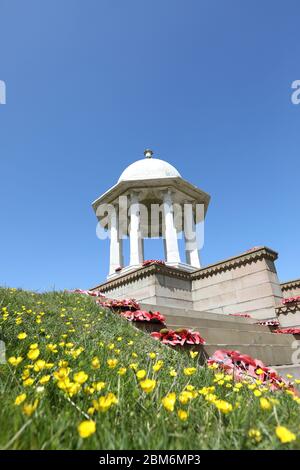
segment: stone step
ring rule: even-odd
[[[238,327],[239,330],[244,330],[249,331],[249,326],[251,326],[251,331],[268,332],[270,328],[256,324],[256,320],[221,314],[217,314],[210,312],[206,312],[169,307],[141,303],[140,307],[145,310],[160,311],[166,318],[167,324],[177,325],[179,326],[191,324],[195,327],[199,326],[215,327],[225,329],[230,329]]]
[[[253,344],[257,345],[264,344],[271,344],[284,346],[292,348],[292,344],[294,341],[293,335],[280,335],[272,333],[268,331],[259,332],[251,330],[240,330],[238,328],[225,329],[218,327],[211,328],[206,326],[196,325],[192,322],[187,321],[187,323],[176,325],[167,322],[167,327],[174,329],[179,327],[197,330],[208,343],[223,343],[230,344],[238,341],[240,344]]]
[[[141,304],[141,308],[148,310],[159,311],[166,317],[167,327],[173,329],[180,328],[190,328],[198,331],[206,341],[204,348],[207,357],[211,356],[217,349],[223,349],[236,350],[260,360],[270,366],[279,366],[292,364],[292,356],[295,350],[292,346],[295,340],[294,335],[279,335],[272,333],[268,327],[255,324],[256,320],[208,312],[203,312],[177,308],[146,304]]]
[[[284,364],[290,365],[292,361],[292,355],[293,351],[291,348],[284,346],[269,344],[262,345],[244,344],[239,344],[235,343],[227,344],[220,343],[212,344],[209,343],[204,345],[205,352],[208,357],[212,355],[216,350],[221,349],[237,350],[254,358],[261,360],[265,365],[270,366],[280,366]]]
[[[300,364],[284,364],[286,365],[274,366],[274,368],[278,373],[280,375],[285,378],[287,374],[292,375],[294,379],[300,379]]]

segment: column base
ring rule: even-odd
[[[193,272],[198,270],[199,268],[193,266],[189,264],[181,262],[165,262],[166,266],[168,266],[183,270],[189,272]]]

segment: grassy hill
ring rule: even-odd
[[[107,310],[101,310],[92,299],[84,295],[59,292],[40,294],[13,289],[0,289],[0,335],[6,346],[6,363],[0,366],[1,409],[0,414],[0,447],[12,449],[190,449],[299,448],[300,414],[299,399],[283,390],[275,393],[257,383],[249,387],[247,383],[234,384],[231,376],[224,377],[214,370],[197,366],[197,359],[167,348],[133,327],[130,323]]]

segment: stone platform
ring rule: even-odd
[[[292,365],[292,355],[295,350],[293,346],[295,339],[293,335],[281,335],[272,333],[269,327],[258,325],[251,319],[236,317],[228,315],[216,314],[185,309],[142,303],[141,308],[147,310],[159,310],[166,318],[167,327],[172,329],[183,328],[189,328],[199,331],[206,341],[205,350],[208,356],[212,355],[217,349],[223,349],[238,350],[243,353],[261,360],[267,365],[272,366]]]
[[[203,311],[221,314],[247,313],[258,319],[270,319],[276,317],[275,308],[281,304],[282,293],[274,262],[277,258],[277,253],[266,247],[259,247],[250,251],[215,264],[190,272],[164,265],[152,264],[145,267],[141,266],[125,273],[120,272],[113,278],[95,287],[108,296],[118,299],[130,297],[151,304],[169,307],[178,307],[198,311]]]

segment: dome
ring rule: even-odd
[[[162,178],[177,177],[181,177],[181,176],[177,169],[167,162],[166,161],[154,158],[144,158],[133,163],[126,168],[121,175],[118,182],[125,181],[141,180],[150,179]]]

